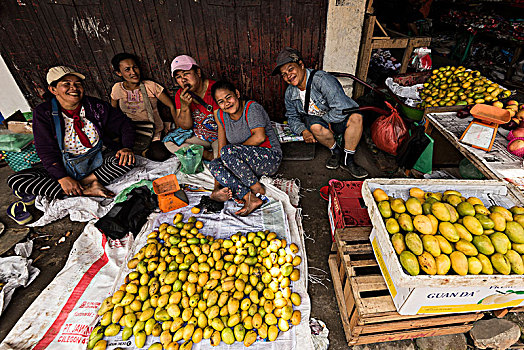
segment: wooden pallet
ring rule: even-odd
[[[337,229],[335,233],[335,244],[336,252],[329,257],[329,265],[346,338],[349,346],[354,345],[441,335],[463,333],[471,330],[473,322],[483,317],[484,313],[476,313],[445,315],[421,315],[405,316],[398,313],[393,302],[374,256],[369,238],[371,228],[352,228],[351,230]]]

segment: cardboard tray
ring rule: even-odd
[[[506,183],[495,180],[433,180],[423,179],[419,180],[413,179],[369,179],[364,181],[362,192],[363,198],[367,206],[372,223],[377,233],[378,241],[383,251],[384,257],[388,269],[397,286],[406,288],[423,287],[460,287],[483,286],[510,287],[524,286],[524,279],[522,275],[468,275],[464,276],[454,275],[424,275],[412,276],[405,273],[390,241],[390,237],[372,194],[376,188],[382,188],[388,195],[407,199],[409,195],[409,188],[417,187],[427,192],[443,192],[451,189],[459,191],[466,197],[472,196],[477,197],[488,207],[495,204],[508,208],[517,205],[524,205],[524,198],[517,198],[507,187]]]

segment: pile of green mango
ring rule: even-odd
[[[416,276],[422,272],[429,275],[445,275],[453,272],[458,275],[497,274],[524,274],[524,207],[516,206],[509,209],[495,205],[486,208],[480,199],[473,197],[465,198],[460,192],[452,190],[432,193],[416,188],[409,189],[409,198],[405,201],[400,198],[389,197],[384,190],[378,188],[372,192],[390,237],[394,249],[398,255],[401,265],[411,275]]]
[[[233,234],[227,239],[216,239],[198,232],[205,224],[193,217],[184,222],[181,212],[174,217],[173,224],[164,223],[147,235],[147,242],[127,264],[132,271],[125,277],[125,282],[115,293],[104,300],[98,312],[101,318],[89,337],[87,349],[106,350],[107,342],[104,338],[118,335],[122,331],[122,340],[126,341],[133,336],[136,347],[143,348],[149,335],[159,339],[149,346],[149,350],[190,350],[193,345],[208,338],[211,345],[216,346],[223,342],[229,345],[240,341],[247,348],[258,339],[276,340],[280,332],[285,332],[301,322],[301,312],[293,308],[301,304],[301,296],[292,290],[292,283],[300,279],[300,258],[297,245],[278,238],[275,232],[263,231]]]

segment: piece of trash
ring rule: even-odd
[[[30,240],[29,241],[21,243],[17,243],[14,248],[14,250],[15,254],[21,256],[25,258],[27,258],[31,255],[33,248],[33,242],[34,241]]]
[[[40,248],[41,251],[46,250],[48,250],[52,247],[49,246],[45,246]]]
[[[66,238],[65,236],[61,237],[55,244],[56,245],[60,244],[64,242],[65,242]]]
[[[65,235],[65,237],[69,237],[72,233],[71,231],[67,231]]]
[[[315,350],[327,350],[329,346],[329,341],[328,337],[329,331],[326,325],[323,321],[313,318],[311,318],[309,323],[311,331],[312,339]]]

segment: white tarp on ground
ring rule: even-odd
[[[118,241],[107,240],[90,222],[75,243],[65,267],[30,307],[0,345],[0,350],[55,349],[79,350],[85,348],[89,334],[96,322],[96,312],[103,300],[119,287],[128,271],[126,261],[145,243],[147,234],[160,223],[172,219],[173,213],[153,214],[135,241],[131,235]],[[246,218],[240,218],[233,215],[240,207],[230,201],[221,213],[200,215],[206,226],[201,230],[206,234],[211,234],[221,237],[240,231],[265,229],[272,230],[298,245],[303,259],[300,267],[301,279],[293,284],[293,290],[299,293],[302,298],[302,304],[299,308],[302,314],[302,323],[281,336],[274,343],[256,342],[252,349],[313,349],[309,326],[310,302],[307,292],[307,261],[301,225],[300,212],[291,205],[289,198],[285,193],[270,185],[266,178],[267,193],[269,197],[276,199]],[[202,174],[185,179],[179,178],[180,182],[196,185],[207,183],[205,187],[209,187],[209,178]],[[186,213],[193,205],[197,204],[204,193],[188,193],[191,205],[180,210]],[[120,342],[110,342],[108,349],[123,346],[129,349],[133,348],[132,337],[125,345]],[[193,347],[197,349],[210,349],[209,341],[205,340]],[[223,342],[219,348],[244,348],[240,343],[233,346],[226,346]]]

